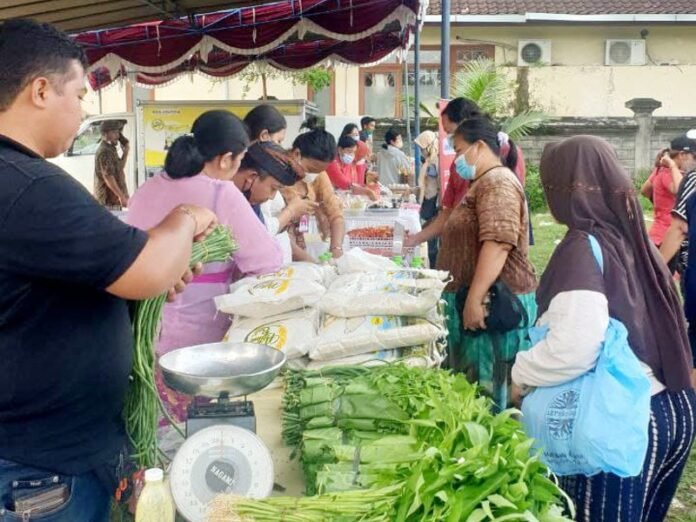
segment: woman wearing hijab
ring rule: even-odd
[[[422,165],[419,173],[420,201],[421,206],[420,215],[425,229],[438,215],[441,182],[439,170],[439,149],[437,135],[431,131],[424,131],[413,140],[420,148]],[[430,266],[436,266],[438,247],[438,238],[428,240],[428,247]]]
[[[536,304],[534,296],[536,277],[528,256],[528,216],[525,196],[521,185],[515,174],[501,163],[496,127],[486,118],[465,120],[456,130],[454,136],[457,175],[470,182],[470,187],[462,203],[452,210],[442,235],[442,246],[438,259],[438,269],[449,271],[453,279],[446,289],[445,299],[454,311],[455,293],[467,286],[468,292],[461,319],[463,329],[455,320],[448,323],[449,331],[461,332],[461,338],[451,337],[449,349],[451,368],[464,371],[472,381],[477,381],[492,394],[497,405],[502,408],[507,407],[507,385],[508,365],[518,351],[527,348],[526,330],[536,318]],[[525,309],[528,320],[518,328],[502,333],[493,333],[486,330],[487,309],[490,289],[498,281],[504,283]]]
[[[175,301],[164,306],[161,333],[156,346],[157,357],[181,347],[221,341],[230,325],[228,317],[218,313],[212,298],[227,293],[230,283],[244,276],[274,272],[280,268],[282,260],[281,249],[256,216],[244,196],[232,181],[245,156],[249,142],[243,123],[231,113],[221,110],[205,112],[194,122],[191,134],[177,138],[169,149],[165,162],[165,171],[147,180],[131,198],[127,220],[131,225],[147,230],[157,224],[175,207],[182,204],[193,204],[213,210],[221,223],[230,227],[239,248],[230,261],[205,265],[203,274],[197,277]],[[180,421],[184,420],[190,399],[165,387],[158,372],[157,385],[160,393],[171,414]]]
[[[667,268],[649,238],[632,182],[609,144],[597,137],[579,136],[546,147],[541,160],[541,177],[551,212],[555,219],[569,228],[567,235],[556,249],[542,278],[537,295],[540,314],[539,324],[550,327],[547,336],[528,351],[518,354],[511,374],[516,387],[552,386],[570,381],[594,368],[610,317],[621,321],[627,327],[629,343],[652,384],[652,395],[649,445],[643,471],[638,477],[623,478],[610,474],[562,477],[560,486],[576,501],[579,521],[658,522],[665,518],[693,443],[696,397],[690,383],[691,362],[685,325],[679,299]],[[596,237],[602,251],[604,270],[603,275],[591,251],[588,235]]]

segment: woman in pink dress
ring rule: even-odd
[[[160,336],[156,349],[158,356],[182,347],[221,341],[230,325],[229,317],[216,311],[213,298],[228,292],[230,283],[244,276],[268,273],[278,270],[282,263],[282,254],[278,244],[257,217],[245,197],[231,180],[237,171],[249,145],[249,140],[242,122],[228,111],[210,111],[203,114],[194,122],[191,134],[180,137],[171,146],[165,161],[165,172],[151,178],[139,188],[130,200],[127,220],[129,224],[147,230],[157,223],[175,207],[182,204],[193,204],[208,208],[215,212],[220,223],[230,228],[239,248],[230,261],[205,265],[203,273],[197,277],[175,301],[165,305]],[[190,399],[164,387],[158,371],[157,380],[158,388],[170,412],[177,421],[184,421]]]

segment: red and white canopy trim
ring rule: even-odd
[[[154,86],[169,82],[180,74],[198,72],[218,79],[240,73],[251,62],[261,61],[284,70],[301,70],[320,65],[333,65],[339,63],[366,65],[386,59],[396,51],[408,49],[417,20],[422,20],[429,0],[285,0],[273,4],[202,15],[188,19],[142,24],[121,28],[83,33],[75,38],[85,47],[90,65],[90,82],[94,88],[102,88],[117,79],[126,77],[145,86]]]

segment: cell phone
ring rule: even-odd
[[[129,142],[129,140],[125,137],[121,131],[119,131],[119,135],[118,140],[122,145],[127,145]]]

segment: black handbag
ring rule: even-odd
[[[512,292],[504,282],[499,279],[493,284],[489,290],[489,294],[488,315],[486,319],[486,330],[480,332],[497,333],[505,333],[523,326],[527,324],[528,320],[528,316],[527,312],[519,298]],[[457,311],[460,317],[462,316],[469,290],[469,286],[462,286],[456,293],[455,303]],[[468,335],[473,332],[467,332]]]

